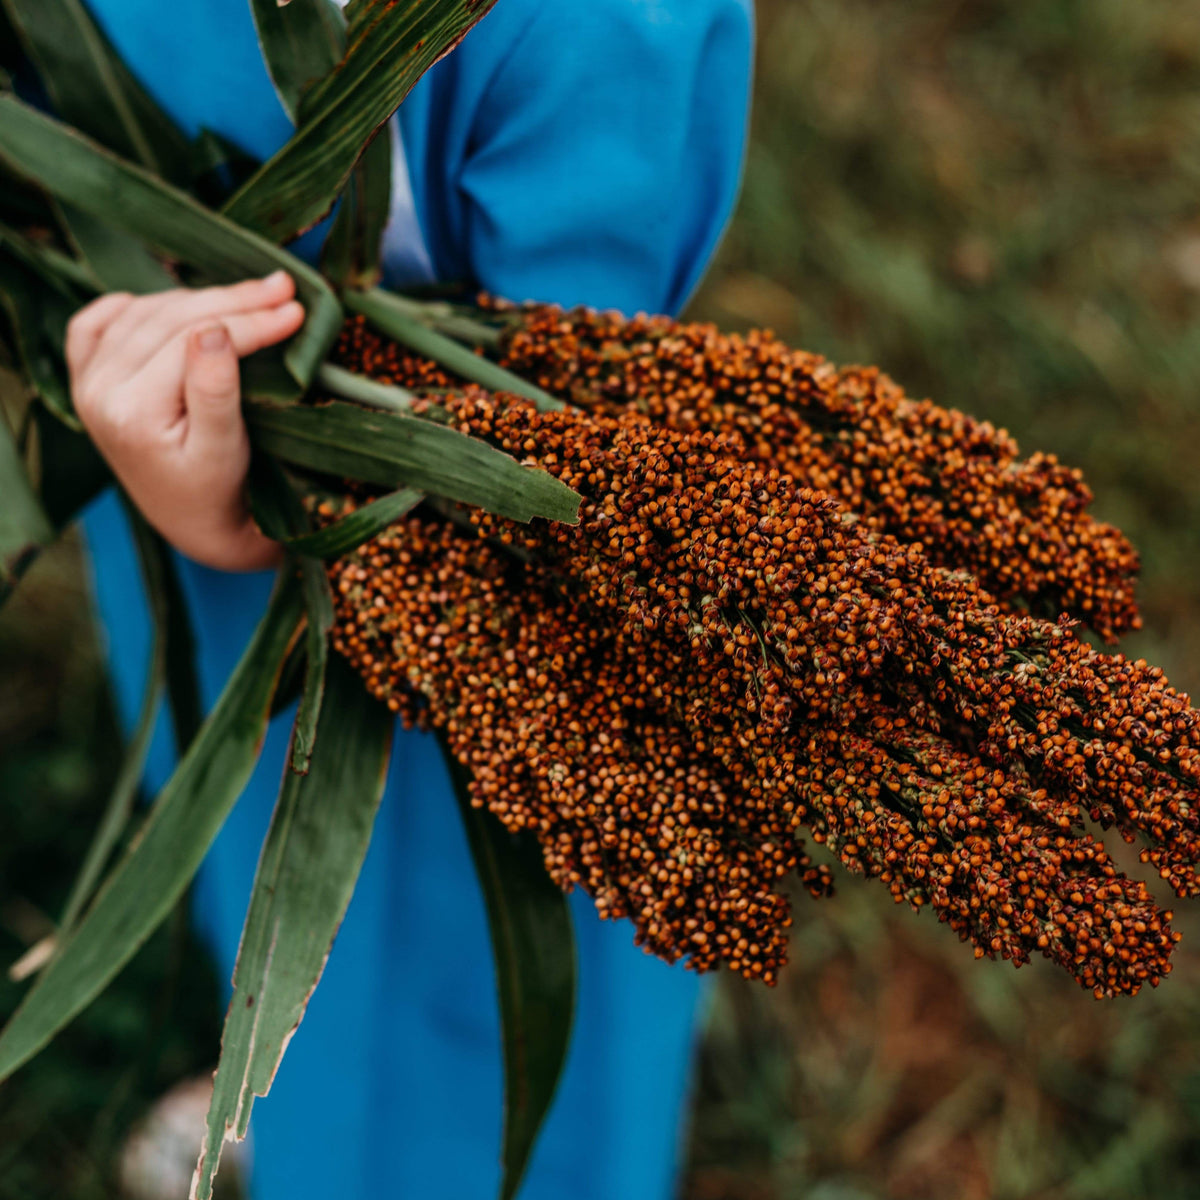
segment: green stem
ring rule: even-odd
[[[335,394],[373,408],[394,412],[408,413],[417,397],[413,393],[401,388],[381,383],[368,377],[358,375],[339,367],[326,363],[318,368],[317,379],[320,384]]]
[[[494,326],[468,315],[468,311],[444,301],[434,300],[422,301],[393,292],[386,292],[396,309],[422,325],[466,345],[472,349],[479,348],[498,354],[501,349],[502,331]]]
[[[87,296],[95,295],[100,290],[95,279],[84,265],[51,246],[38,243],[11,227],[0,223],[0,242],[6,245],[23,263],[43,280],[74,300],[78,299],[71,291],[65,291],[64,286],[78,288]]]
[[[541,412],[562,410],[566,406],[559,400],[426,324],[428,313],[424,306],[379,288],[364,292],[348,291],[342,296],[346,307],[362,315],[381,332],[459,375],[491,390],[512,393],[531,400]],[[446,317],[447,321],[454,320],[461,326],[465,319]]]

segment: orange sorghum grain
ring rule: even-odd
[[[705,970],[718,963],[772,982],[783,959],[789,909],[779,881],[798,868],[818,892],[825,884],[793,842],[804,824],[848,866],[881,877],[899,900],[930,906],[982,952],[1023,961],[1038,949],[1102,995],[1159,980],[1176,937],[1140,883],[1123,878],[1081,824],[1086,813],[1148,842],[1147,855],[1183,894],[1196,891],[1198,744],[1195,714],[1151,669],[1089,651],[1062,626],[1002,612],[971,576],[932,565],[917,545],[903,545],[841,512],[834,500],[744,459],[741,438],[672,431],[633,414],[537,414],[521,401],[471,388],[440,398],[454,423],[553,473],[584,496],[580,525],[518,524],[466,512],[489,541],[475,541],[428,517],[413,518],[333,569],[340,604],[334,641],[397,712],[438,725],[474,778],[475,797],[513,828],[534,828],[555,880],[587,888],[603,915],[630,917],[647,949]],[[506,562],[493,543],[519,546],[530,562]]]
[[[728,444],[710,434],[683,436],[637,419],[563,413],[540,414],[514,397],[500,404],[477,389],[450,398],[450,411],[463,426],[546,468],[585,497],[580,527],[539,523],[526,528],[480,516],[479,523],[554,563],[636,636],[652,638],[661,654],[672,644],[679,664],[710,663],[740,695],[742,710],[759,726],[838,716],[868,706],[881,690],[902,700],[927,727],[937,732],[950,720],[972,729],[982,751],[1000,763],[1017,754],[1055,782],[1064,798],[1130,837],[1149,838],[1147,857],[1182,896],[1200,894],[1195,862],[1200,855],[1200,723],[1187,698],[1171,689],[1157,668],[1091,650],[1060,624],[1004,613],[969,574],[932,566],[917,545],[903,545],[842,518],[833,500],[731,457]]]
[[[1109,641],[1141,624],[1133,592],[1139,567],[1137,554],[1117,529],[1093,519],[1086,510],[1092,497],[1080,474],[1039,453],[1023,461],[1011,436],[958,411],[911,399],[877,368],[837,368],[818,355],[790,349],[767,331],[725,336],[709,325],[540,305],[516,307],[484,299],[484,305],[507,321],[499,356],[502,365],[578,406],[614,413],[636,411],[680,431],[736,432],[743,440],[742,458],[780,470],[836,497],[875,528],[905,541],[920,541],[936,563],[972,571],[1001,603],[1053,618],[1065,613],[1085,622]],[[434,364],[395,347],[356,318],[347,324],[337,353],[379,377],[407,387],[452,387],[461,382]]]
[[[533,305],[504,311],[513,319],[502,346],[501,364],[580,406],[635,410],[679,430],[739,431],[748,457],[831,493],[878,528],[906,541],[921,541],[934,561],[972,571],[995,596],[1045,616],[1074,615],[1109,640],[1141,624],[1133,595],[1139,558],[1121,533],[1085,512],[1092,498],[1079,473],[1042,454],[1022,461],[1012,437],[957,411],[908,398],[900,387],[876,368],[836,368],[820,356],[791,349],[767,331],[728,336],[705,324]]]
[[[986,765],[881,706],[846,728],[807,726],[785,731],[777,746],[746,745],[735,705],[708,694],[702,674],[673,687],[648,643],[616,634],[538,565],[506,561],[502,551],[429,516],[413,516],[332,569],[339,609],[334,645],[363,672],[373,692],[410,720],[428,721],[444,732],[454,753],[472,772],[474,795],[512,829],[532,828],[541,840],[549,873],[564,887],[582,885],[605,917],[630,917],[640,942],[663,957],[704,971],[723,962],[746,976],[773,982],[784,959],[790,910],[781,880],[797,870],[814,893],[827,889],[828,878],[809,864],[794,837],[804,824],[851,869],[882,878],[898,901],[932,908],[983,953],[1025,962],[1035,949],[1065,966],[1097,993],[1129,992],[1164,975],[1176,937],[1141,885],[1118,874],[1100,845],[1077,831],[1019,774]]]

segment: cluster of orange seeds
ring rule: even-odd
[[[882,878],[898,901],[932,908],[983,953],[1025,962],[1035,949],[1065,966],[1097,993],[1130,992],[1165,975],[1176,936],[1140,882],[1120,876],[1099,843],[1075,830],[1022,775],[990,767],[883,707],[841,728],[801,725],[776,749],[746,745],[733,704],[704,697],[706,679],[671,680],[644,639],[633,643],[588,612],[542,565],[509,560],[502,550],[431,516],[413,515],[332,569],[338,612],[333,645],[362,671],[371,691],[409,722],[434,724],[472,775],[474,796],[514,831],[531,828],[541,841],[548,872],[562,887],[583,886],[604,916],[631,918],[641,944],[666,959],[703,971],[724,963],[747,977],[773,982],[785,956],[790,907],[784,879],[797,872],[814,896],[829,890],[828,871],[812,866],[795,834],[805,824],[849,869]]]
[[[1125,537],[1085,511],[1092,498],[1080,474],[1044,454],[1022,460],[1011,436],[957,411],[913,399],[877,368],[837,368],[820,356],[791,349],[768,332],[726,336],[711,325],[539,305],[498,310],[510,322],[500,344],[501,365],[580,407],[639,412],[678,431],[738,432],[744,442],[743,458],[778,469],[836,497],[875,528],[923,545],[933,562],[971,571],[999,601],[1046,617],[1070,614],[1110,641],[1140,624],[1134,593],[1139,558]]]
[[[691,966],[704,971],[724,961],[736,970],[771,980],[784,955],[790,915],[779,881],[798,870],[815,893],[828,888],[828,872],[811,868],[786,814],[742,802],[738,778],[666,712],[652,675],[622,651],[611,633],[566,601],[543,570],[511,561],[496,547],[435,518],[415,514],[333,568],[337,614],[333,645],[362,672],[372,692],[410,722],[433,724],[471,775],[474,800],[490,809],[511,830],[531,829],[539,836],[549,874],[563,887],[583,886],[603,916],[632,918],[642,944],[670,962],[687,955]]]
[[[591,602],[664,655],[672,648],[680,671],[711,664],[726,688],[740,690],[738,710],[749,738],[767,736],[797,720],[834,721],[891,697],[931,731],[959,730],[999,763],[1018,755],[1079,811],[1151,842],[1146,856],[1181,895],[1200,895],[1200,719],[1186,696],[1174,691],[1157,668],[1092,650],[1061,624],[1003,612],[971,575],[930,564],[919,545],[900,543],[846,519],[832,499],[734,457],[737,448],[710,434],[681,435],[636,419],[565,413],[540,414],[514,397],[501,402],[479,392],[453,397],[448,408],[462,426],[549,470],[586,498],[582,525],[541,524],[525,527],[476,514],[480,527],[520,544],[581,584]]]
[[[932,907],[981,953],[1023,961],[1039,950],[1103,996],[1159,980],[1177,937],[1140,882],[1124,878],[1082,824],[1085,813],[1146,843],[1146,855],[1183,895],[1198,892],[1200,728],[1190,707],[1152,668],[1091,652],[1062,625],[1003,612],[970,575],[933,565],[918,544],[905,545],[843,512],[834,500],[746,457],[741,436],[681,432],[633,412],[537,414],[527,403],[469,388],[436,399],[457,425],[554,474],[584,496],[580,525],[517,524],[470,512],[483,541],[430,517],[416,517],[333,568],[339,604],[335,643],[397,712],[437,725],[474,776],[475,797],[513,828],[534,828],[556,881],[585,887],[605,915],[630,917],[647,949],[703,970],[723,962],[746,975],[773,981],[784,954],[789,911],[782,878],[799,869],[815,893],[826,887],[795,841],[802,825],[849,867],[882,878],[897,899]],[[412,384],[403,355],[359,331],[343,337],[343,362],[367,374]]]

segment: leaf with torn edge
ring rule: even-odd
[[[344,18],[332,0],[289,0],[285,5],[276,0],[250,0],[250,6],[263,56],[273,83],[287,113],[295,121],[302,96],[337,65],[345,51],[346,34]]]
[[[365,148],[427,69],[452,48],[488,12],[496,0],[364,0],[355,7],[347,53],[336,68],[306,94],[301,105],[297,132],[231,199],[223,211],[229,218],[279,243],[312,227],[329,212]]]
[[[287,772],[262,851],[234,973],[234,990],[225,1024],[206,1134],[190,1195],[197,1200],[209,1200],[224,1140],[245,1137],[255,1096],[266,1096],[291,1036],[299,1026],[353,892],[367,849],[384,784],[392,737],[392,718],[386,707],[368,695],[361,681],[341,659],[333,658],[328,667],[328,696],[319,721],[317,747],[306,777]]]
[[[269,709],[282,663],[301,626],[302,610],[298,582],[282,576],[257,630],[195,741],[150,809],[138,835],[100,889],[89,909],[0,1033],[0,1081],[8,1077],[33,1056],[101,992],[175,906],[253,771],[265,735]]]

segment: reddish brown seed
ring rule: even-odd
[[[437,398],[455,424],[551,471],[584,496],[580,526],[518,525],[470,511],[455,515],[484,539],[433,514],[416,514],[332,569],[339,610],[334,642],[395,711],[439,727],[474,777],[474,795],[511,828],[536,831],[551,875],[564,887],[584,886],[603,915],[629,917],[647,949],[702,970],[721,964],[772,983],[784,959],[790,911],[782,880],[798,871],[815,893],[828,890],[828,873],[812,866],[795,841],[802,826],[850,868],[880,878],[898,900],[932,908],[983,953],[1024,961],[1035,950],[1062,964],[1099,995],[1133,991],[1164,976],[1177,937],[1140,882],[1123,877],[1082,824],[1087,815],[1146,842],[1147,856],[1183,895],[1198,892],[1200,739],[1195,714],[1154,668],[1090,651],[1063,625],[1003,611],[969,573],[937,567],[916,544],[904,545],[842,512],[836,501],[746,457],[741,439],[672,429],[627,412],[538,414],[520,401],[470,388]],[[343,337],[348,362],[395,380],[377,347],[356,363],[352,336]]]

